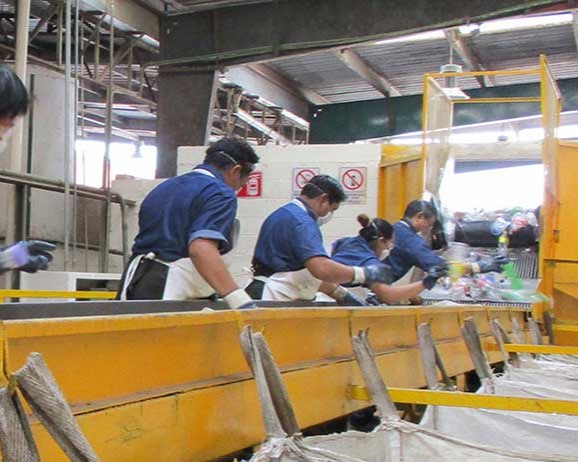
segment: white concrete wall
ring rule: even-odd
[[[258,169],[263,172],[263,198],[239,198],[239,207],[238,216],[241,221],[241,235],[231,271],[239,283],[244,283],[248,278],[242,268],[249,267],[257,237],[262,223],[269,214],[292,199],[293,167],[319,167],[322,174],[327,174],[337,177],[340,167],[367,167],[368,177],[367,181],[366,204],[360,205],[344,203],[336,213],[332,221],[322,228],[325,244],[328,249],[334,240],[341,237],[358,234],[359,226],[355,217],[360,213],[366,213],[371,216],[377,215],[378,167],[381,155],[381,146],[376,144],[360,144],[356,145],[328,145],[282,146],[269,145],[256,147],[257,152],[261,159]],[[203,160],[205,147],[180,147],[178,157],[178,174],[185,173]]]

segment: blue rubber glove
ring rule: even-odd
[[[501,272],[503,265],[507,264],[509,261],[507,257],[501,254],[496,256],[492,257],[487,256],[480,259],[477,263],[480,273],[485,273],[494,271],[497,272]]]
[[[348,291],[347,292],[343,299],[337,301],[337,303],[341,306],[369,306],[366,302],[356,295]]]
[[[381,302],[376,294],[372,292],[369,292],[365,300],[369,307],[370,306],[378,306],[382,305],[382,302]]]
[[[253,301],[249,302],[248,302],[238,307],[238,309],[253,309],[257,308],[257,306],[255,302]]]
[[[388,265],[383,264],[370,265],[362,267],[363,273],[363,280],[359,281],[361,283],[368,284],[375,283],[379,283],[390,284],[394,281],[394,277],[393,273],[391,269]],[[354,283],[359,282],[354,279]]]
[[[448,273],[448,269],[447,265],[439,265],[441,266],[436,266],[429,269],[426,276],[422,280],[423,285],[427,290],[431,290],[436,284],[438,279],[447,275]]]
[[[15,244],[5,248],[0,251],[0,270],[15,270],[24,271],[30,273],[34,273],[40,270],[46,270],[49,263],[54,259],[50,252],[56,250],[53,244],[42,241],[32,240],[30,241],[21,241]]]

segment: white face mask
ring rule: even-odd
[[[13,127],[9,126],[0,125],[0,141],[5,141],[9,138],[11,134],[12,128]]]
[[[8,127],[1,125],[0,126],[0,154],[2,154],[6,149],[8,145],[8,141],[11,134],[11,131],[12,127]]]
[[[326,224],[331,220],[333,216],[333,212],[331,211],[325,215],[325,216],[317,218],[317,223],[320,227]]]
[[[384,260],[390,253],[390,249],[389,248],[382,251],[379,257],[380,260]]]

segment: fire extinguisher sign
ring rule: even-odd
[[[238,197],[253,198],[258,198],[262,197],[262,172],[256,171],[250,174],[246,185],[242,187],[239,191],[237,195]]]

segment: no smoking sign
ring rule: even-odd
[[[347,195],[347,203],[354,204],[366,204],[367,180],[367,167],[341,167],[339,170],[339,179]]]
[[[292,191],[294,197],[299,195],[303,187],[315,176],[319,174],[321,168],[315,167],[297,167],[293,168],[292,183]]]

